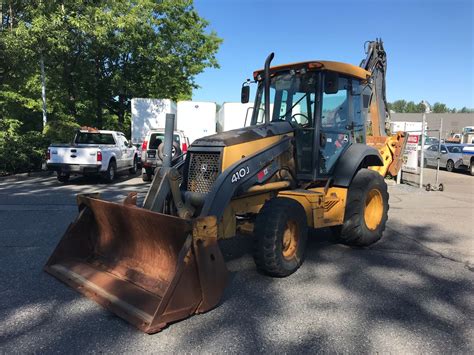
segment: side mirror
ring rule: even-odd
[[[249,102],[250,90],[250,86],[246,83],[244,83],[242,87],[241,94],[241,103],[243,103],[244,104]]]
[[[338,92],[339,74],[335,72],[328,71],[325,75],[324,84],[324,92],[327,94],[334,94]]]

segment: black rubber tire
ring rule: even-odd
[[[431,192],[431,185],[429,182],[427,185],[426,183],[425,190],[429,192],[430,190]]]
[[[152,175],[146,172],[143,172],[142,175],[142,179],[144,182],[148,182],[152,180]]]
[[[134,156],[133,167],[129,169],[129,173],[133,175],[135,175],[137,173],[138,169],[138,160],[137,156]]]
[[[382,176],[375,171],[367,169],[362,169],[357,172],[350,185],[348,190],[348,194],[343,225],[337,227],[331,228],[333,234],[337,234],[339,239],[343,244],[361,247],[368,246],[375,243],[381,239],[387,221],[389,205],[388,206],[389,196],[387,186]],[[382,199],[383,209],[380,222],[375,229],[372,230],[367,227],[364,217],[365,206],[369,191],[376,189],[380,192]]]
[[[454,165],[454,161],[450,159],[449,161],[448,159],[446,166],[446,170],[449,172],[454,172],[455,170]]]
[[[70,178],[70,174],[62,174],[58,173],[57,178],[58,181],[63,183],[67,183],[68,182]]]
[[[111,160],[109,163],[107,170],[103,176],[104,180],[109,183],[113,182],[116,176],[117,170],[117,168],[115,160]]]
[[[304,208],[295,200],[287,198],[274,198],[266,202],[260,211],[256,218],[254,232],[255,241],[254,248],[254,258],[258,271],[274,277],[285,277],[295,272],[303,263],[308,231],[306,215]],[[286,259],[283,255],[283,237],[288,222],[296,223],[297,238],[296,251],[290,258]]]
[[[474,161],[471,160],[469,170],[471,176],[474,176]]]

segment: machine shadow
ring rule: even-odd
[[[466,269],[466,276],[446,267],[446,263],[454,263],[431,252],[419,244],[388,231],[380,242],[369,248],[351,248],[338,244],[328,230],[314,231],[308,243],[305,263],[296,273],[284,279],[272,278],[257,273],[251,259],[253,238],[240,236],[235,240],[222,241],[220,245],[233,276],[220,306],[209,313],[210,323],[203,329],[197,328],[187,335],[192,339],[200,339],[204,344],[220,334],[233,334],[238,345],[233,345],[232,352],[347,352],[355,349],[359,352],[384,351],[383,338],[394,332],[399,336],[409,334],[408,340],[397,349],[421,349],[435,351],[445,348],[447,344],[455,352],[472,352],[472,346],[467,331],[472,324],[468,317],[472,312],[472,305],[469,301],[473,290],[471,274]],[[421,240],[428,238],[432,231],[428,224],[411,231]],[[271,328],[270,324],[286,324],[292,332]],[[314,322],[314,318],[327,319],[326,326]],[[313,292],[309,284],[319,284]]]

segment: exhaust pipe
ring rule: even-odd
[[[265,84],[264,88],[265,98],[265,124],[268,124],[270,121],[270,72],[269,67],[270,69],[270,64],[274,57],[274,53],[272,52],[266,59],[264,69],[264,76]]]

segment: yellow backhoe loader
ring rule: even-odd
[[[405,140],[403,132],[387,136],[386,128],[389,117],[385,100],[386,55],[381,40],[366,42],[366,59],[358,66],[336,62],[318,60],[271,67],[273,52],[266,60],[264,69],[255,71],[253,75],[257,90],[250,126],[198,139],[192,144],[184,158],[171,162],[173,115],[167,117],[163,167],[157,172],[142,206],[136,206],[136,194],[130,194],[122,204],[102,200],[98,195],[78,195],[79,216],[69,227],[45,266],[45,270],[81,293],[91,298],[147,333],[158,332],[168,324],[211,309],[219,303],[228,279],[228,272],[218,243],[219,239],[233,237],[239,230],[252,232],[255,243],[254,260],[260,272],[275,277],[285,277],[296,271],[303,262],[308,230],[330,227],[342,243],[355,246],[367,246],[380,240],[386,223],[389,197],[384,177],[397,174]],[[242,87],[242,102],[249,102],[249,80]]]

